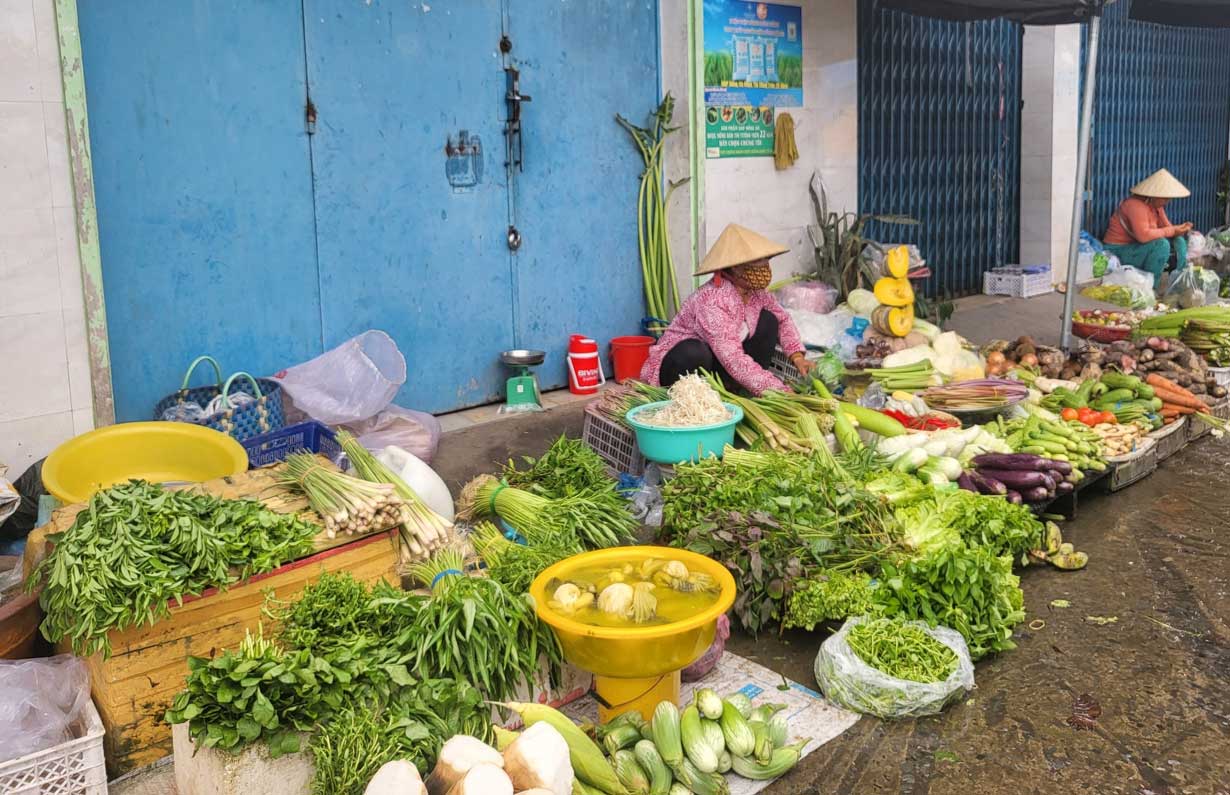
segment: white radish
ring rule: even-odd
[[[513,787],[506,773],[499,766],[483,763],[471,768],[453,788],[446,795],[514,795]]]
[[[574,775],[570,759],[570,749],[565,739],[554,727],[545,722],[539,722],[529,727],[509,745],[503,753],[504,767],[516,790],[555,795],[571,795]]]
[[[425,790],[420,775],[416,767],[408,761],[402,760],[397,760],[386,763],[380,767],[369,783],[364,791],[364,795],[415,795]]]
[[[443,744],[435,767],[425,782],[429,795],[447,795],[474,766],[484,764],[502,768],[504,763],[501,754],[493,748],[473,737],[466,735],[456,735]]]

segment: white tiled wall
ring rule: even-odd
[[[92,406],[82,292],[53,0],[0,0],[0,466],[7,465],[12,478],[61,442],[92,427]]]
[[[790,252],[773,260],[776,279],[814,267],[814,255],[806,227],[815,221],[807,187],[814,171],[819,171],[826,185],[831,210],[857,212],[858,135],[857,48],[857,5],[855,0],[801,0],[803,19],[804,107],[786,109],[794,119],[796,142],[800,157],[791,168],[777,172],[772,157],[705,159],[705,249],[714,242],[727,223],[737,222],[792,248]]]

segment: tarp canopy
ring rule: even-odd
[[[1202,27],[1230,27],[1230,0],[1135,0],[1130,10],[1130,17],[1139,21],[1153,22],[1173,26]]]
[[[1107,3],[1102,0],[882,0],[878,5],[917,15],[955,21],[971,21],[1001,18],[1032,25],[1057,25],[1084,22]],[[1212,0],[1205,0],[1204,5],[1226,5]]]

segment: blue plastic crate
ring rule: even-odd
[[[275,431],[248,438],[241,443],[247,452],[250,468],[256,468],[269,465],[283,460],[292,452],[304,451],[322,454],[335,463],[339,461],[342,455],[342,450],[333,432],[326,426],[314,420],[309,420]]]

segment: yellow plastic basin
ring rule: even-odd
[[[717,618],[731,607],[736,596],[736,587],[732,576],[720,563],[694,552],[669,547],[636,546],[611,548],[584,553],[562,560],[543,571],[533,582],[530,590],[540,618],[555,630],[566,659],[578,667],[600,676],[628,679],[652,678],[684,668],[703,654],[713,642]],[[687,619],[656,626],[617,628],[589,625],[555,613],[548,606],[547,584],[554,579],[566,580],[577,568],[608,564],[614,567],[630,562],[636,564],[648,558],[655,558],[681,561],[689,570],[707,573],[719,584],[720,592],[715,603]]]
[[[159,421],[124,423],[97,429],[78,436],[60,445],[47,458],[42,469],[42,479],[46,490],[64,504],[86,502],[96,491],[133,479],[142,479],[155,483],[197,482],[240,473],[248,468],[248,460],[244,448],[230,436],[209,428],[185,423]]]

